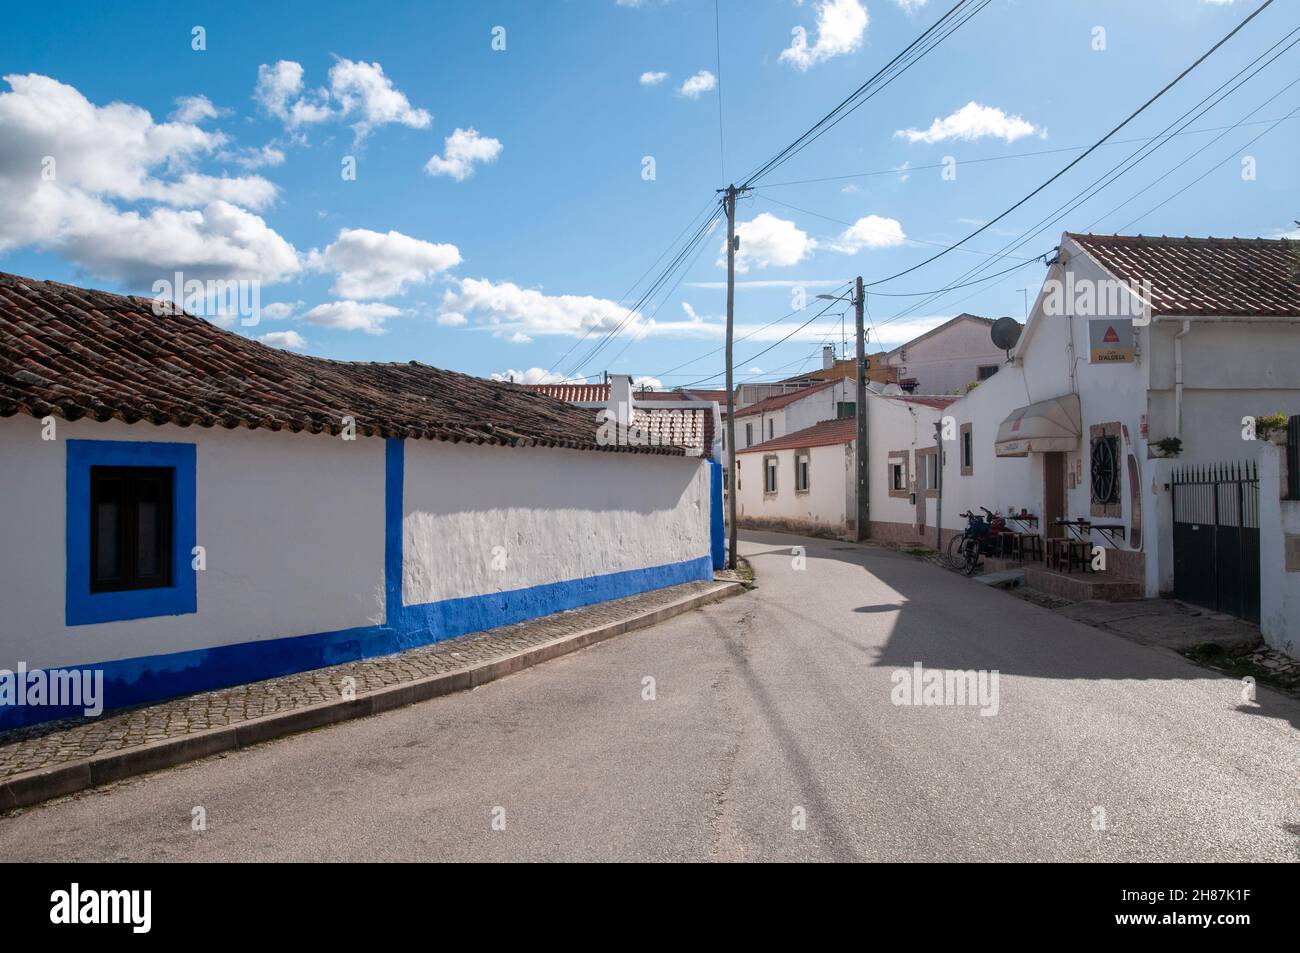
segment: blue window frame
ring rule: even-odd
[[[71,440],[67,442],[66,584],[65,625],[72,626],[197,612],[196,574],[191,568],[192,551],[196,544],[196,448],[194,444],[126,441]],[[91,592],[91,467],[134,467],[164,469],[171,472],[172,496],[171,585],[163,587]]]

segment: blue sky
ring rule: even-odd
[[[318,3],[305,4],[55,3],[12,7],[0,47],[0,270],[145,295],[171,275],[260,281],[261,322],[231,329],[324,358],[417,361],[480,375],[635,374],[675,387],[721,372],[719,354],[679,366],[722,345],[721,235],[712,235],[679,282],[651,300],[595,358],[583,358],[626,313],[625,293],[725,184],[774,155],[940,16],[952,0],[718,0],[719,39],[711,0],[534,0],[530,2]],[[784,376],[815,364],[821,343],[841,342],[838,308],[754,360],[747,361],[817,313],[794,306],[861,273],[870,282],[921,261],[1010,205],[1111,128],[1258,6],[1259,0],[996,0],[867,105],[770,176],[738,208],[742,244],[737,307],[737,375],[756,380]],[[1296,230],[1298,118],[1300,49],[1292,47],[1188,128],[1120,179],[1004,259],[994,255],[1143,143],[1104,146],[1033,202],[935,263],[873,290],[898,294],[941,288],[981,264],[992,274],[1051,249],[1062,230],[1274,237]],[[869,296],[874,339],[889,347],[961,311],[1020,317],[1044,270],[1032,262],[1004,277],[932,299]],[[1116,138],[1152,137],[1300,23],[1293,0],[1280,0]],[[192,49],[197,25],[207,49]]]

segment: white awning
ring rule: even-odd
[[[1069,451],[1079,449],[1082,433],[1080,401],[1077,394],[1069,394],[1036,403],[1014,410],[1000,425],[994,449],[997,456],[1021,456],[1033,452]]]

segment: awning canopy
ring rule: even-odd
[[[1021,456],[1033,452],[1069,451],[1079,449],[1082,432],[1080,401],[1077,394],[1069,394],[1019,408],[1011,413],[1000,425],[994,449],[997,456]]]

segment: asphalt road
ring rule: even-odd
[[[786,536],[750,534],[742,546],[759,574],[757,590],[459,695],[214,758],[0,818],[0,858],[12,860],[1299,860],[1300,703],[1261,688],[1254,703],[1244,702],[1239,682],[1193,665],[1168,650],[1138,645],[899,554]],[[997,714],[983,715],[977,705],[894,705],[895,670],[998,670]],[[806,546],[806,567],[796,570],[790,546]],[[205,810],[207,830],[192,831],[193,808]]]

